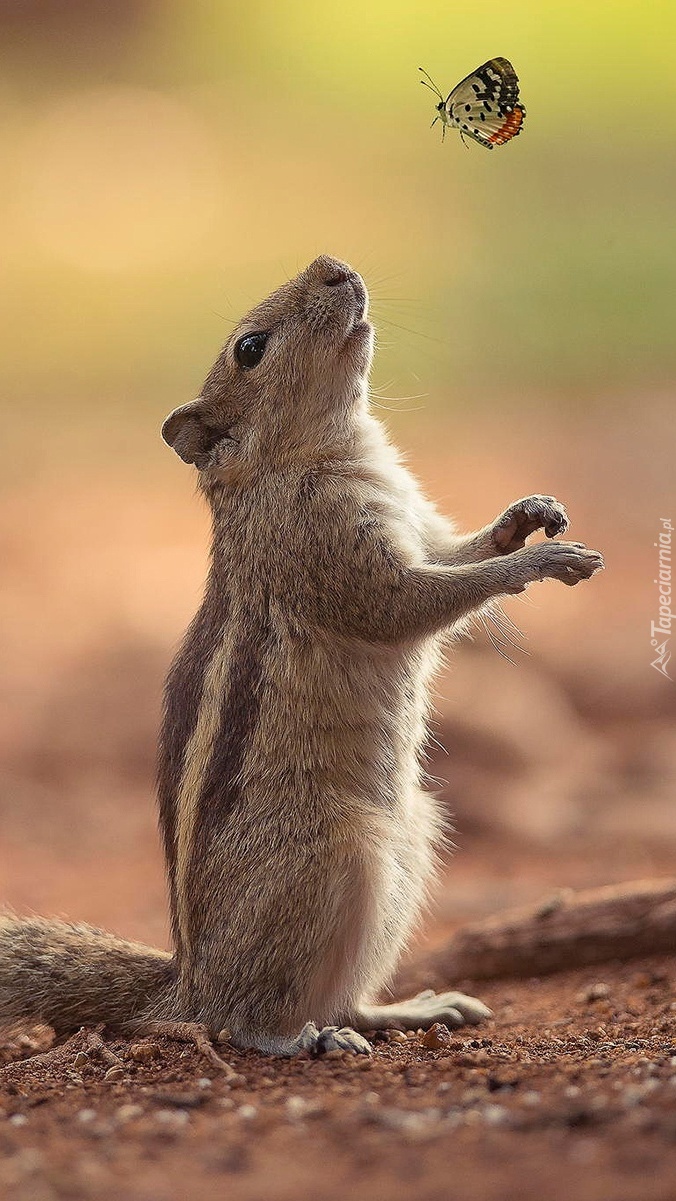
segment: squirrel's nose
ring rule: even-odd
[[[356,274],[347,264],[328,255],[321,255],[308,267],[308,273],[312,275],[318,283],[331,287],[338,286],[356,278]]]
[[[347,282],[350,277],[347,271],[341,268],[337,270],[330,278],[324,280],[325,285],[330,287],[339,285]]]
[[[361,319],[365,316],[368,305],[368,294],[364,283],[359,274],[346,263],[327,255],[321,255],[307,269],[305,277],[312,287],[339,287],[344,284],[349,287],[344,296],[354,295],[361,312]]]

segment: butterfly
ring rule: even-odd
[[[515,70],[507,59],[499,57],[488,61],[456,85],[445,100],[442,94],[427,72],[418,68],[427,77],[420,82],[438,95],[440,102],[436,106],[438,115],[431,124],[442,121],[442,141],[448,126],[459,130],[462,138],[467,135],[488,149],[501,145],[520,133],[526,113],[522,105],[518,103],[519,83]]]

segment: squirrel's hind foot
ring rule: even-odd
[[[359,1029],[372,1030],[393,1028],[404,1029],[426,1029],[439,1021],[452,1028],[468,1024],[475,1024],[492,1015],[490,1009],[477,999],[457,992],[436,993],[432,990],[425,990],[411,999],[386,1005],[364,1007],[356,1017],[355,1022]]]
[[[207,1026],[196,1022],[163,1020],[145,1020],[133,1024],[133,1034],[141,1036],[163,1036],[173,1040],[192,1044],[197,1052],[201,1055],[219,1072],[232,1072],[231,1066],[219,1056],[214,1047]]]
[[[312,1022],[307,1022],[294,1044],[294,1053],[305,1051],[316,1057],[327,1054],[332,1051],[346,1051],[354,1054],[371,1055],[371,1046],[365,1038],[351,1027],[326,1026],[320,1029]]]

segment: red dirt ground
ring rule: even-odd
[[[105,1079],[108,1064],[76,1057],[85,1042],[82,1033],[69,1040],[56,1060],[15,1062],[0,1070],[2,1180],[5,1196],[20,1201],[51,1201],[59,1198],[142,1201],[209,1201],[213,1198],[337,1201],[347,1198],[488,1201],[564,1201],[671,1201],[676,1194],[676,957],[605,966],[544,979],[483,985],[481,995],[494,1008],[495,1017],[480,1028],[457,1031],[443,1050],[427,1050],[419,1034],[404,1042],[377,1042],[372,1057],[282,1062],[220,1048],[236,1076],[219,1075],[190,1048],[162,1040],[141,1040],[130,1055],[130,1042],[111,1041],[108,1045],[124,1060],[121,1080]],[[26,1054],[29,1048],[14,1043],[4,1055]]]

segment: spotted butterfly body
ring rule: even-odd
[[[521,131],[526,113],[524,107],[518,102],[519,82],[515,70],[507,59],[499,57],[487,61],[459,83],[445,99],[435,86],[441,102],[436,106],[438,114],[433,123],[441,120],[444,134],[448,126],[473,139],[488,149],[501,145],[518,135]]]

